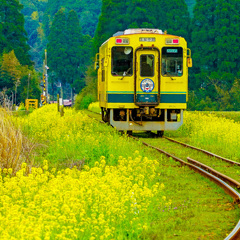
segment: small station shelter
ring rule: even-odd
[[[26,99],[25,102],[25,106],[27,111],[31,108],[37,109],[38,107],[38,99]]]

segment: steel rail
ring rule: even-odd
[[[226,191],[234,200],[235,203],[240,202],[240,194],[234,189],[222,180],[212,174],[201,168],[185,161],[163,150],[149,144],[143,141],[141,141],[143,145],[150,147],[164,154],[169,157],[170,157],[176,161],[180,162],[180,163],[189,167],[195,171],[203,175],[216,183]],[[133,138],[137,140],[139,140],[138,138],[132,137]]]
[[[195,165],[187,162],[163,150],[153,146],[143,141],[141,141],[144,146],[150,147],[154,149],[179,162],[183,165],[185,165],[202,175],[208,178],[212,181],[214,182],[224,189],[224,191],[232,197],[235,203],[239,203],[240,201],[240,194],[234,189],[225,182],[218,177],[220,177],[225,176],[217,171],[217,177],[203,169],[202,168]],[[224,240],[240,240],[240,219],[239,221],[235,227],[231,232]],[[188,146],[194,149],[202,151],[208,154],[209,155],[207,151],[200,149],[198,149],[189,145]],[[187,158],[188,161],[193,161],[196,163],[199,162],[193,159]],[[136,140],[140,141],[139,139],[130,135],[128,136]],[[209,169],[216,171],[215,170],[207,166],[209,171]],[[184,144],[176,141],[176,142],[181,144],[184,146],[186,145]],[[231,160],[230,161],[230,162],[235,164],[235,162]],[[239,186],[239,183],[236,183],[237,187]],[[99,121],[100,123],[104,123],[105,122]],[[229,181],[230,178],[226,176]],[[204,167],[204,164],[200,164]],[[234,182],[236,180],[233,180],[232,183]],[[216,155],[218,158],[220,157]],[[221,156],[220,159],[222,159]]]
[[[240,163],[226,158],[220,156],[208,151],[204,150],[203,149],[192,146],[178,141],[171,138],[167,137],[164,136],[164,138],[168,140],[182,145],[186,147],[191,148],[195,150],[200,151],[208,155],[222,160],[229,163],[240,166]]]
[[[240,194],[228,184],[218,177],[213,175],[213,174],[208,172],[200,167],[197,166],[193,164],[186,162],[183,160],[163,150],[153,146],[143,141],[141,141],[143,145],[150,147],[154,149],[179,162],[183,165],[185,165],[189,167],[200,174],[214,182],[222,188],[229,195],[233,198],[235,204],[240,202]],[[231,232],[224,240],[239,240],[240,238],[240,220],[235,227]],[[140,139],[130,136],[134,139],[138,140]],[[195,161],[196,164],[198,162],[192,159],[190,160]],[[235,180],[233,180],[232,183],[233,185]],[[220,176],[219,172],[217,176]],[[230,178],[228,177],[228,182]],[[210,169],[209,166],[208,169]],[[223,174],[220,175],[223,176]],[[239,185],[239,183],[236,184]],[[191,158],[186,158],[189,159]]]
[[[236,188],[240,188],[240,183],[237,181],[233,179],[228,176],[223,174],[220,172],[219,172],[212,168],[204,164],[189,157],[187,157],[188,162],[189,162],[197,166],[198,166],[214,175],[215,176],[221,179],[226,182],[230,185]]]
[[[232,231],[224,240],[239,240],[240,238],[240,220]]]
[[[207,166],[209,171],[216,172],[217,177],[198,166],[187,162],[163,150],[153,146],[147,143],[142,141],[142,144],[148,147],[150,147],[154,149],[179,162],[183,165],[185,165],[204,176],[208,178],[212,181],[214,182],[224,189],[224,191],[228,194],[233,198],[235,203],[239,203],[240,201],[240,194],[234,189],[222,180],[218,178],[226,175],[221,174],[213,169]],[[239,221],[235,227],[230,233],[224,240],[239,240],[240,238],[240,219]],[[184,146],[186,147],[190,147],[197,150],[207,153],[207,154],[212,156],[212,153],[210,153],[204,150],[196,148],[186,144],[170,139],[174,142],[179,143]],[[200,164],[199,162],[193,159],[187,158],[187,160],[195,163],[199,163]],[[139,139],[130,135],[128,136],[136,140],[140,141]],[[230,160],[229,162],[236,164],[235,162]],[[226,176],[228,179],[228,182],[231,181],[229,177]],[[205,165],[201,163],[201,166],[203,167],[207,165]],[[240,186],[237,182],[236,187]],[[234,184],[234,180],[233,179],[232,184]],[[105,123],[101,121],[100,121],[98,122]],[[218,158],[220,157],[216,155]],[[222,159],[222,157],[219,158]]]

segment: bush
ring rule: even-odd
[[[87,109],[90,103],[97,101],[97,90],[96,83],[91,83],[91,84],[87,86],[83,89],[79,95],[77,95],[75,102],[75,109],[78,110],[83,109]]]
[[[89,66],[86,77],[85,81],[87,85],[87,86],[83,88],[81,92],[77,95],[75,103],[75,109],[78,110],[83,109],[87,109],[89,104],[96,101],[97,99],[97,71],[94,70],[92,66]]]
[[[24,107],[24,103],[21,102],[18,108],[19,112],[21,110],[26,110],[25,105]]]
[[[87,109],[90,103],[94,102],[96,101],[96,97],[91,94],[89,94],[85,96],[84,96],[80,94],[80,95],[77,96],[75,103],[75,108],[76,110]]]
[[[89,104],[91,104],[91,103],[96,101],[96,98],[91,94],[83,97],[81,102],[80,109],[88,109]]]

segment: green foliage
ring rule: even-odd
[[[76,78],[77,78],[80,73],[79,69],[81,65],[85,65],[80,63],[84,62],[83,61],[81,53],[82,48],[83,44],[83,37],[82,32],[77,14],[74,10],[71,10],[68,15],[67,21],[66,24],[67,28],[66,29],[66,36],[68,36],[68,42],[70,43],[68,47],[66,43],[67,50],[66,53],[66,67],[65,65],[66,71],[66,75],[65,77],[67,82],[72,84]]]
[[[184,0],[174,0],[168,1],[160,0],[162,1],[156,0],[147,1],[139,0],[132,1],[124,0],[126,1],[112,0],[103,0],[101,16],[100,16],[98,24],[94,38],[94,51],[96,52],[100,45],[117,31],[122,31],[128,28],[158,28],[163,30],[168,29],[169,33],[182,36],[188,39],[189,37],[189,22],[190,20],[188,11],[187,6]]]
[[[203,0],[197,0],[194,10],[194,17],[192,23],[192,41],[190,45],[193,55],[193,68],[190,73],[192,78],[189,86],[191,90],[195,90],[195,94],[199,95],[198,100],[206,108],[211,108],[219,110],[240,110],[239,100],[236,97],[236,93],[233,97],[230,93],[232,90],[235,79],[239,79],[240,75],[239,69],[240,65],[239,61],[240,55],[238,48],[240,37],[240,32],[235,30],[240,28],[239,21],[240,5],[239,1],[231,0],[230,1],[214,0],[209,1]],[[205,92],[204,96],[200,96],[203,88],[204,88]],[[190,104],[190,110],[194,106]],[[212,101],[212,105],[208,103]]]
[[[239,110],[238,92],[234,86],[240,77],[240,64],[238,60],[240,57],[238,49],[240,39],[239,30],[240,2],[236,0],[209,0],[172,0],[168,1],[160,0],[136,0],[132,1],[126,0],[97,0],[83,1],[59,0],[38,1],[32,0],[20,0],[21,5],[15,0],[4,1],[0,7],[0,19],[7,19],[0,27],[0,52],[3,53],[4,47],[7,52],[14,50],[20,64],[30,64],[26,46],[26,33],[23,28],[23,18],[20,9],[25,17],[25,27],[28,34],[28,42],[31,46],[30,53],[38,69],[42,68],[42,53],[46,45],[48,35],[49,45],[53,47],[47,50],[53,51],[53,59],[49,53],[50,62],[56,62],[50,68],[49,79],[53,93],[57,92],[55,83],[59,80],[70,84],[75,93],[79,92],[93,79],[85,72],[91,60],[89,56],[93,56],[97,52],[100,45],[114,33],[129,28],[156,28],[167,30],[169,34],[180,35],[186,38],[192,51],[193,59],[193,67],[190,71],[189,90],[194,91],[196,103],[190,98],[189,105],[190,109],[234,109]],[[54,34],[54,16],[60,9],[65,16],[65,23],[59,21],[59,26],[62,31]],[[5,77],[1,79],[3,85],[13,88],[13,82],[7,72],[1,72]],[[90,85],[96,87],[96,82]],[[82,46],[77,47],[80,41]],[[89,94],[85,89],[84,94]],[[13,15],[17,17],[11,19]],[[193,18],[191,23],[190,16]],[[55,46],[57,42],[61,43]],[[67,27],[63,27],[64,23]]]
[[[23,102],[21,102],[18,108],[19,111],[23,110],[27,110],[26,109]]]
[[[81,99],[80,95],[78,96],[77,96],[76,100],[75,107],[77,110],[84,109],[88,109],[89,104],[91,104],[91,103],[96,101],[96,97],[91,94],[87,94],[89,95],[83,96]]]
[[[20,71],[21,66],[14,52],[14,50],[12,50],[12,51],[8,53],[4,53],[2,56],[2,60],[1,64],[0,75],[1,82],[0,83],[0,89],[6,88],[9,89],[13,89],[13,88],[16,83],[20,78],[21,74],[21,69]]]
[[[35,99],[39,99],[40,93],[41,91],[39,85],[39,75],[35,71],[28,68],[28,66],[22,66],[19,62],[13,50],[8,53],[3,53],[0,66],[0,91],[5,90],[7,95],[12,97],[14,92],[16,95],[15,103],[24,102],[27,97]]]
[[[233,0],[227,2],[220,0],[214,0],[210,1],[202,0],[198,0],[195,7],[194,12],[192,38],[192,42],[191,46],[193,54],[193,60],[194,64],[193,69],[194,74],[205,72],[209,77],[214,71],[220,76],[226,72],[231,73],[231,77],[226,79],[229,88],[233,82],[234,76],[238,77],[240,64],[238,60],[240,57],[240,53],[237,48],[240,37],[240,32],[234,29],[239,29],[239,7],[237,10],[237,1]],[[198,87],[203,82],[196,82],[197,85],[190,87]]]
[[[93,64],[91,64],[88,68],[86,73],[86,77],[85,81],[86,85],[78,95],[77,95],[75,103],[75,108],[77,109],[81,109],[88,108],[88,106],[91,102],[95,102],[97,99],[97,73],[93,68]]]
[[[19,0],[24,7],[22,11],[25,17],[25,28],[28,34],[29,38],[28,43],[31,47],[30,54],[32,59],[35,63],[35,65],[38,70],[42,70],[43,55],[44,49],[46,49],[47,42],[47,38],[50,33],[50,29],[55,15],[59,9],[63,8],[66,13],[72,10],[76,12],[80,20],[80,24],[83,30],[83,34],[87,34],[93,36],[95,31],[98,19],[101,9],[101,0],[84,0],[80,1],[62,0],[55,1],[49,0],[50,1],[44,0],[39,1],[33,0]],[[1,33],[0,36],[1,39]]]
[[[21,83],[18,88],[19,95],[19,101],[24,102],[25,102],[25,99],[38,99],[40,102],[40,96],[41,92],[40,85],[40,79],[41,75],[34,70],[33,71],[29,71],[26,67],[23,75],[21,79]]]
[[[12,0],[10,1],[2,1],[0,7],[0,17],[1,21],[0,30],[0,60],[0,91],[4,90],[9,97],[11,96],[13,103],[13,96],[16,95],[15,103],[24,102],[27,97],[26,91],[23,90],[28,87],[24,79],[28,78],[28,74],[36,75],[32,67],[33,63],[30,59],[28,52],[30,48],[27,44],[27,34],[24,28],[24,18],[22,13],[20,13],[23,7],[17,0]],[[33,82],[30,83],[29,88],[29,96],[35,98],[39,98],[40,92],[38,80],[38,76],[32,78]]]
[[[193,10],[196,3],[196,0],[185,0],[186,3],[188,7],[189,12],[191,17],[193,17]]]
[[[238,111],[240,108],[240,81],[239,79],[235,79],[230,90],[222,83],[217,80],[222,78],[218,76],[217,79],[210,79],[211,88],[212,90],[212,94],[210,94],[209,89],[207,90],[203,87],[199,89],[196,91],[189,91],[189,97],[188,108],[189,110],[210,111],[210,110],[215,111]]]
[[[20,2],[23,6],[22,12],[24,16],[25,20],[25,24],[24,26],[26,31],[28,35],[28,44],[29,44],[31,48],[29,52],[30,56],[31,54],[31,59],[34,61],[36,69],[41,70],[42,68],[42,64],[43,60],[42,55],[43,52],[46,47],[46,40],[42,25],[43,17],[44,12],[46,11],[47,1],[25,0],[20,0]]]
[[[49,44],[47,45],[48,59],[48,67],[49,65],[51,71],[54,71],[57,75],[57,76],[62,83],[66,83],[66,71],[65,67],[66,63],[67,46],[66,29],[66,17],[64,12],[61,8],[56,14],[52,25],[49,37],[48,36]]]
[[[0,32],[1,36],[0,47],[0,53],[1,55],[4,51],[9,52],[14,50],[16,56],[21,64],[26,65],[31,65],[33,64],[30,59],[28,52],[30,48],[27,44],[27,34],[24,28],[24,16],[20,12],[23,7],[18,0],[11,0],[7,1],[1,1],[0,8],[0,15],[1,23]]]
[[[95,102],[97,99],[96,84],[93,82],[90,83],[90,84],[83,88],[81,92],[77,95],[75,103],[75,109],[79,110],[82,109],[87,109],[90,103]]]
[[[98,20],[98,18],[99,14],[100,14],[102,1],[100,0],[86,0],[78,1],[80,0],[75,1],[69,0],[48,0],[46,10],[44,13],[43,19],[44,29],[47,30],[45,29],[49,26],[46,26],[46,22],[50,22],[50,26],[53,20],[54,16],[61,8],[68,12],[72,10],[74,10],[77,14],[79,19],[80,19],[82,30],[83,28],[83,34],[93,36],[95,31]]]
[[[51,27],[49,36],[48,38],[49,42],[47,48],[48,56],[49,76],[52,89],[54,88],[54,84],[59,81],[63,84],[64,88],[66,88],[66,84],[70,85],[74,92],[79,92],[85,85],[84,80],[86,68],[89,63],[90,59],[90,51],[92,44],[92,40],[90,36],[83,35],[77,14],[74,10],[71,10],[66,18],[64,9],[60,9],[56,14]]]

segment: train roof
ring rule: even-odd
[[[165,35],[169,37],[173,37],[182,38],[181,36],[171,35],[173,34],[167,34],[167,31],[163,31],[159,29],[143,28],[136,28],[134,29],[127,29],[123,31],[119,31],[114,34],[113,35],[113,36],[108,39],[104,42],[102,43],[101,47],[107,43],[111,38],[127,35],[142,34],[152,34],[161,35]]]
[[[163,34],[163,31],[158,29],[142,28],[139,28],[135,29],[128,29],[124,31],[120,31],[114,34],[113,33],[113,37],[119,36],[121,35],[136,34],[146,33],[151,34]]]

